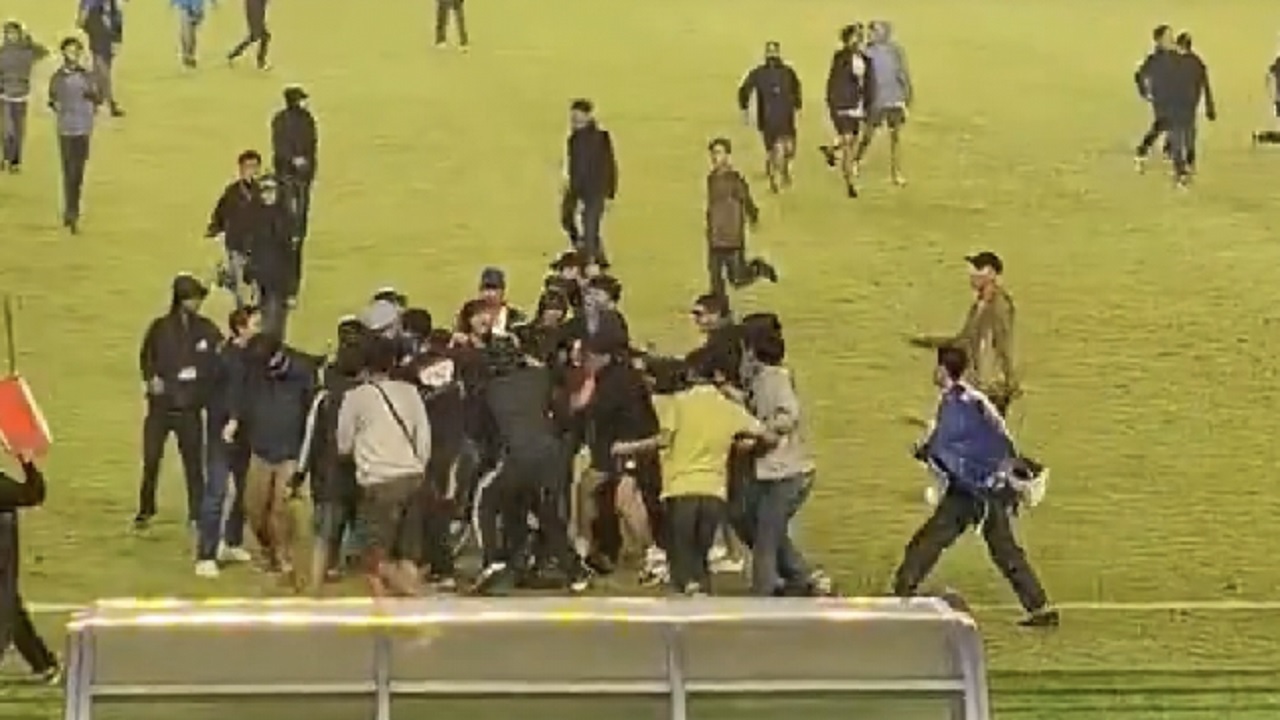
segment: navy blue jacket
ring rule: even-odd
[[[944,392],[939,402],[934,429],[925,443],[924,453],[928,461],[947,478],[952,489],[978,496],[984,495],[993,486],[996,474],[1001,464],[1015,456],[1015,450],[1002,421],[988,400],[971,388],[957,384]]]
[[[221,347],[218,353],[207,408],[209,426],[212,432],[220,433],[222,428],[231,417],[239,416],[245,392],[246,375],[245,348],[229,342]]]
[[[256,456],[268,463],[279,463],[299,458],[312,398],[315,390],[315,367],[305,359],[292,354],[288,364],[279,374],[272,374],[264,369],[253,368],[248,371],[240,422],[250,450]]]

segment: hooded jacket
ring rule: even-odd
[[[291,94],[286,94],[286,107],[277,112],[271,122],[271,131],[274,169],[277,176],[307,181],[315,180],[317,168],[318,142],[318,130],[313,114],[301,104],[304,98]],[[301,158],[306,162],[300,167],[295,164],[295,158]]]
[[[296,293],[298,283],[292,218],[285,204],[285,199],[281,196],[274,205],[261,204],[256,207],[250,244],[248,248],[248,278],[258,284],[265,295],[290,296]]]
[[[31,92],[31,79],[35,65],[49,55],[49,50],[24,33],[18,41],[7,41],[0,45],[0,99],[11,102],[28,100]]]
[[[206,235],[211,238],[222,234],[227,251],[247,254],[252,244],[255,222],[259,214],[260,202],[257,190],[253,183],[237,179],[228,184],[219,198],[212,213]]]
[[[143,382],[158,378],[162,383],[161,393],[150,395],[151,402],[171,410],[197,410],[204,407],[218,372],[218,349],[222,343],[222,334],[213,322],[200,314],[190,312],[181,306],[183,298],[175,293],[168,312],[152,321],[146,330],[139,353],[139,369]]]

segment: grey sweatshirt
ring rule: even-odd
[[[56,114],[57,133],[61,136],[87,136],[92,134],[94,118],[100,99],[97,86],[88,71],[80,67],[70,67],[63,65],[51,76],[49,87],[49,106]]]
[[[25,37],[15,42],[5,42],[0,45],[0,99],[8,101],[26,101],[30,96],[32,75],[35,65],[50,53],[45,47],[29,38]]]
[[[897,43],[891,41],[873,42],[865,48],[864,52],[870,64],[872,85],[870,92],[871,108],[878,110],[910,103],[912,92],[911,82],[904,51]]]
[[[375,485],[410,476],[423,475],[431,450],[431,430],[424,403],[416,388],[408,383],[392,380],[380,380],[375,383],[366,383],[350,390],[345,394],[339,413],[336,437],[338,454],[354,456],[358,483],[362,486]],[[391,402],[405,427],[398,423],[379,388]]]
[[[749,388],[749,406],[753,414],[772,432],[781,437],[779,443],[756,461],[757,479],[766,481],[787,479],[813,472],[815,466],[806,443],[801,407],[791,373],[787,368],[778,366],[763,366],[756,369]]]

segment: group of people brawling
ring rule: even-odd
[[[635,350],[620,305],[622,285],[597,263],[570,251],[554,262],[534,312],[527,317],[507,302],[505,275],[495,267],[482,272],[478,294],[443,328],[396,290],[381,290],[359,316],[341,320],[332,357],[320,358],[292,349],[275,332],[261,332],[264,318],[257,306],[244,304],[229,316],[228,338],[197,312],[209,289],[189,274],[175,278],[171,311],[154,322],[143,344],[141,370],[148,392],[148,461],[137,523],[144,527],[155,513],[155,463],[168,432],[176,432],[187,475],[189,519],[200,527],[197,573],[215,577],[220,563],[247,561],[243,528],[256,539],[262,566],[290,577],[306,577],[312,591],[341,570],[344,543],[357,545],[373,593],[414,596],[427,587],[454,588],[459,524],[473,526],[483,561],[473,589],[486,594],[517,587],[561,587],[582,592],[594,577],[633,562],[643,581],[694,595],[711,591],[711,546],[726,529],[751,548],[752,590],[759,595],[831,593],[831,580],[807,562],[790,537],[788,524],[813,487],[814,464],[805,441],[803,412],[789,369],[781,325],[771,313],[732,320],[725,295],[706,294],[691,309],[707,341],[683,358],[663,357]],[[291,498],[309,493],[314,507],[315,544],[310,558],[297,558]],[[578,477],[573,463],[584,449],[588,468]],[[223,514],[230,483],[236,490],[230,513]]]

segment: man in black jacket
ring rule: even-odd
[[[1188,187],[1196,165],[1197,119],[1202,101],[1206,118],[1211,122],[1216,121],[1216,107],[1210,85],[1207,66],[1193,49],[1191,35],[1183,31],[1176,38],[1172,73],[1171,94],[1168,105],[1168,133],[1176,186],[1182,190]]]
[[[245,7],[247,30],[247,35],[237,46],[230,51],[227,57],[229,63],[233,64],[250,46],[257,44],[257,67],[264,71],[270,69],[268,61],[268,54],[272,35],[267,26],[266,17],[268,0],[245,0]]]
[[[236,306],[247,303],[244,273],[259,211],[260,201],[257,184],[262,164],[262,155],[255,150],[246,150],[237,157],[237,178],[227,185],[216,203],[206,230],[206,238],[222,237],[226,253],[224,281],[227,289],[233,293]]]
[[[1167,93],[1166,85],[1170,74],[1169,68],[1174,58],[1174,35],[1171,27],[1166,24],[1159,24],[1152,33],[1154,47],[1134,73],[1134,79],[1139,96],[1151,106],[1153,114],[1151,125],[1138,144],[1135,151],[1135,167],[1140,172],[1144,172],[1150,150],[1159,137],[1167,131],[1167,119],[1161,115],[1161,108],[1156,103],[1157,96],[1163,98]],[[1167,138],[1163,147],[1166,157],[1171,153]]]
[[[856,142],[866,115],[868,61],[861,50],[866,36],[861,22],[842,28],[840,35],[841,47],[833,54],[826,85],[826,99],[831,121],[837,137],[836,144],[820,147],[828,165],[835,168],[838,158],[848,197],[855,199],[858,195],[854,182],[856,174]]]
[[[61,670],[57,658],[37,632],[19,589],[19,560],[20,556],[18,514],[21,508],[42,506],[46,497],[46,486],[44,476],[31,457],[19,453],[18,458],[22,466],[24,481],[20,482],[0,471],[0,656],[13,644],[30,667],[33,674],[45,682],[54,683],[61,679]]]
[[[772,191],[777,192],[780,185],[785,187],[791,185],[791,163],[795,155],[796,139],[796,117],[802,106],[802,90],[799,77],[792,67],[783,61],[779,42],[771,41],[765,45],[765,61],[748,72],[738,91],[738,104],[746,123],[751,123],[748,111],[753,95],[756,103],[756,126],[762,136],[767,154],[766,171]]]
[[[590,100],[579,99],[572,102],[570,114],[571,130],[568,139],[565,178],[561,210],[562,225],[572,245],[583,254],[586,262],[607,262],[601,235],[601,226],[607,205],[615,199],[617,189],[618,170],[610,133],[599,127],[594,116],[594,107]]]
[[[123,13],[120,0],[81,0],[77,25],[84,31],[92,57],[92,67],[94,79],[101,101],[107,104],[113,117],[123,117],[125,113],[115,98],[113,73],[115,57],[123,38]]]
[[[476,583],[478,592],[489,592],[505,579],[522,577],[529,569],[525,555],[528,537],[528,514],[534,513],[549,557],[566,577],[570,590],[580,592],[587,588],[586,570],[570,545],[566,518],[560,511],[561,483],[567,474],[561,468],[569,461],[560,438],[560,426],[567,416],[567,407],[555,408],[551,371],[527,351],[520,350],[512,338],[498,338],[485,350],[491,376],[485,391],[485,404],[504,455],[498,469],[480,495],[478,521],[486,564]]]
[[[303,88],[293,85],[284,90],[285,107],[274,115],[271,124],[274,172],[277,177],[286,184],[292,212],[296,223],[296,234],[299,240],[297,276],[301,279],[301,242],[307,237],[312,185],[316,176],[318,156],[318,133],[315,119],[309,108],[309,96]]]
[[[146,530],[157,511],[156,498],[159,472],[167,437],[172,431],[176,436],[187,485],[188,522],[198,522],[204,483],[204,411],[212,381],[216,373],[217,353],[223,337],[215,324],[198,312],[209,291],[199,280],[188,274],[180,274],[173,280],[170,311],[150,322],[139,353],[139,365],[147,399],[147,408],[143,426],[143,462],[138,511],[133,523],[138,530]]]
[[[251,280],[257,289],[257,295],[262,314],[263,331],[283,340],[286,336],[288,311],[297,294],[296,258],[297,250],[293,219],[282,196],[282,189],[275,177],[267,176],[260,180],[258,186],[260,203],[249,250],[246,278]]]
[[[220,576],[220,564],[243,563],[252,559],[243,547],[244,515],[243,498],[249,453],[243,437],[231,423],[233,410],[243,402],[246,376],[246,351],[249,341],[261,331],[261,314],[255,306],[244,306],[233,310],[228,319],[229,339],[220,347],[207,405],[205,481],[198,532],[195,572],[197,576],[211,579]],[[234,499],[229,513],[224,512],[230,482],[234,487]]]

